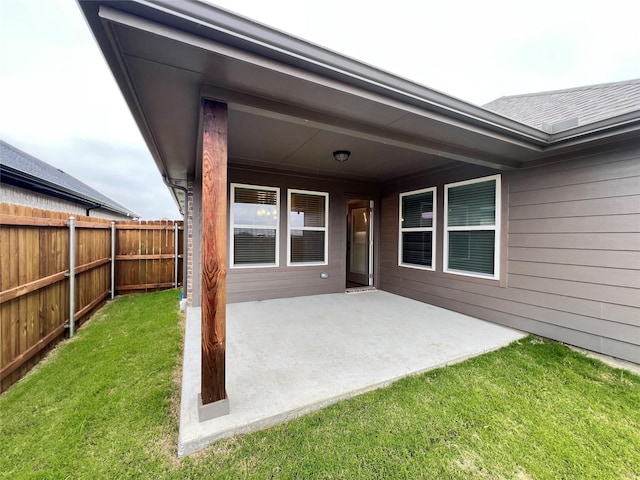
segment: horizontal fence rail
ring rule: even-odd
[[[109,297],[113,298],[116,294],[178,287],[182,285],[183,239],[183,223],[172,221],[113,221],[91,217],[78,216],[0,203],[0,391],[4,391],[23,376],[57,343],[76,328]]]

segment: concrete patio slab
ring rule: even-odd
[[[370,291],[354,294],[333,294],[232,304],[227,305],[227,390],[230,406],[230,414],[199,423],[197,400],[200,389],[200,308],[191,308],[187,311],[178,453],[181,457],[196,452],[218,439],[275,425],[330,404],[391,383],[400,378],[454,363],[501,347],[525,336],[521,332],[381,291]]]

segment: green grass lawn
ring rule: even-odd
[[[340,403],[281,426],[219,442],[199,454],[180,460],[176,459],[178,381],[181,352],[181,329],[176,290],[120,298],[108,305],[70,341],[63,343],[43,365],[0,397],[0,478],[33,478],[305,478],[391,478],[640,479],[640,378],[624,371],[613,369],[554,343],[530,337],[498,351],[452,366],[400,381],[391,386]]]

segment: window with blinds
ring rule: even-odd
[[[299,190],[289,190],[288,195],[288,265],[326,265],[328,261],[328,193]]]
[[[399,197],[399,246],[398,253],[399,265],[416,268],[431,270],[435,269],[435,248],[436,244],[434,235],[435,227],[435,199],[436,187],[403,193]]]
[[[230,247],[231,267],[264,267],[275,266],[279,264],[278,254],[279,232],[278,225],[279,203],[279,188],[236,184],[231,184],[231,207],[230,218],[232,237]]]
[[[448,272],[482,277],[499,278],[500,180],[500,174],[477,179],[445,185],[445,195],[444,270]]]

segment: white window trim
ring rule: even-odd
[[[444,225],[443,272],[470,277],[500,280],[500,274],[501,216],[502,195],[501,195],[501,174],[493,175],[444,185]],[[494,225],[460,226],[448,227],[448,193],[449,189],[464,185],[485,182],[495,179],[496,189],[495,221]],[[488,275],[458,270],[449,269],[448,264],[449,257],[448,253],[449,247],[448,235],[449,231],[488,231],[486,230],[495,231],[494,252],[494,275]]]
[[[329,193],[327,192],[312,191],[296,189],[288,189],[287,204],[287,266],[305,266],[328,265],[328,257],[329,231],[328,227],[329,223]],[[325,227],[298,227],[292,228],[290,219],[292,194],[301,194],[323,196],[325,200]],[[321,231],[325,232],[324,241],[324,262],[291,262],[291,230],[314,231]]]
[[[229,237],[229,249],[230,255],[229,262],[230,268],[234,269],[253,268],[273,268],[279,266],[280,224],[280,188],[237,183],[230,183],[230,215],[229,222],[230,226]],[[254,225],[234,224],[234,208],[235,188],[242,188],[246,189],[272,191],[276,192],[276,210],[277,214],[275,227],[272,225],[258,226]],[[260,229],[269,230],[276,229],[275,242],[275,263],[237,264],[234,263],[234,228]]]
[[[436,239],[437,205],[437,187],[431,187],[402,193],[399,196],[399,213],[398,220],[399,224],[398,247],[398,265],[404,267],[422,270],[435,271],[437,262],[436,257]],[[424,193],[432,191],[433,199],[433,219],[431,227],[402,227],[402,203],[403,197]],[[407,263],[403,262],[402,251],[402,234],[405,232],[422,232],[420,231],[432,232],[432,263],[431,267]]]

